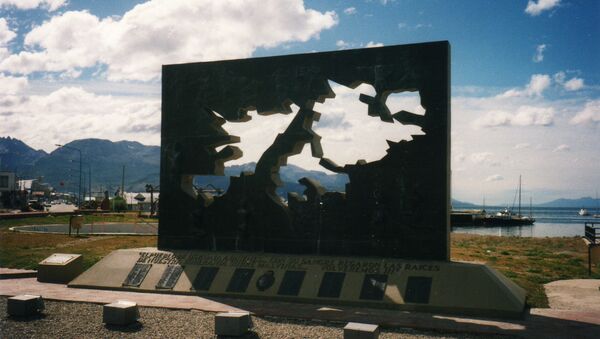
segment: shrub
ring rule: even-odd
[[[120,197],[115,197],[112,201],[112,210],[115,211],[126,211],[127,209],[127,204],[124,198]]]

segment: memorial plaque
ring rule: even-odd
[[[342,272],[325,272],[318,293],[318,297],[337,298],[341,295],[340,294],[344,279],[346,274]]]
[[[152,264],[136,263],[131,270],[122,285],[132,287],[139,287],[145,278],[147,274],[152,266]]]
[[[415,303],[428,304],[429,302],[431,288],[432,278],[430,277],[421,277],[413,276],[408,278],[404,297],[404,301],[408,303]]]
[[[42,261],[41,264],[53,264],[62,265],[66,264],[70,261],[79,256],[80,255],[72,254],[62,254],[58,253],[60,254],[53,254],[49,257]]]
[[[235,270],[235,271],[229,283],[227,288],[227,292],[234,292],[241,293],[245,292],[252,277],[254,273],[255,269],[239,268]]]
[[[385,290],[387,283],[388,276],[381,274],[366,274],[364,278],[362,287],[360,295],[360,299],[369,300],[381,300],[385,294]]]
[[[305,277],[307,271],[286,271],[283,278],[280,286],[278,292],[279,295],[292,296],[297,296],[299,292]]]
[[[173,289],[173,288],[179,279],[180,276],[183,271],[183,267],[180,265],[168,265],[156,286],[156,288],[161,289]]]
[[[194,290],[208,291],[209,290],[216,275],[219,270],[219,267],[202,267],[198,273],[193,281],[191,289]]]

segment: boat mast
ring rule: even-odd
[[[532,198],[530,195],[530,213],[529,217],[532,218]]]
[[[521,216],[521,174],[519,177],[519,182],[518,195],[519,199],[518,208],[518,216]]]

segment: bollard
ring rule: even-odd
[[[247,333],[250,323],[250,314],[247,312],[230,312],[226,313],[218,313],[215,317],[215,335],[220,336],[241,336]]]
[[[40,296],[34,295],[19,295],[7,299],[7,311],[8,315],[13,316],[27,316],[37,314],[44,310],[44,305],[43,300]]]
[[[103,322],[109,325],[128,325],[135,322],[139,319],[139,311],[136,303],[131,301],[119,300],[114,303],[103,305]]]
[[[378,325],[359,323],[349,322],[344,328],[344,339],[375,339],[379,337],[379,327]]]

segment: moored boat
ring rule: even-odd
[[[518,213],[513,213],[508,207],[503,210],[492,215],[487,215],[482,218],[481,221],[483,225],[504,226],[509,226],[532,225],[536,220],[531,216],[525,216],[521,215],[521,176],[519,176],[518,197]]]

